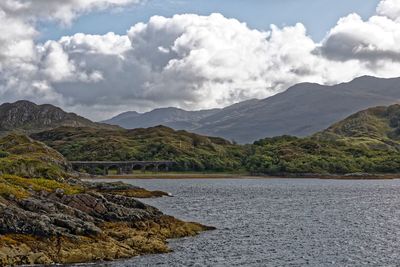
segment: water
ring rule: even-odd
[[[165,213],[186,220],[199,222],[217,227],[217,230],[204,233],[197,237],[172,240],[170,244],[174,251],[168,254],[143,256],[128,260],[104,264],[104,266],[282,266],[397,266],[400,262],[400,180],[372,181],[350,181],[301,179],[297,180],[287,179],[223,179],[221,180],[123,180],[127,182],[150,189],[170,192],[176,197],[145,200],[144,202],[157,207]]]

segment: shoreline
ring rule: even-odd
[[[94,176],[82,178],[82,179],[101,180],[113,179],[118,180],[152,180],[159,179],[172,180],[195,179],[215,180],[222,179],[309,179],[332,180],[389,180],[400,179],[400,174],[348,174],[344,175],[336,174],[293,174],[271,175],[241,173],[181,173],[146,173],[144,174],[116,175],[102,176]]]
[[[166,214],[154,207],[141,202],[136,198],[147,198],[168,196],[168,193],[160,191],[151,191],[138,187],[121,183],[99,183],[93,184],[77,182],[74,187],[77,191],[73,191],[65,184],[57,184],[57,190],[32,191],[30,196],[0,196],[0,211],[2,218],[0,241],[0,266],[71,264],[80,263],[93,263],[126,259],[138,256],[170,252],[172,248],[168,247],[168,239],[174,239],[195,236],[205,231],[215,230],[215,227],[193,222],[184,221]],[[28,184],[34,179],[9,177],[8,181],[25,179]]]

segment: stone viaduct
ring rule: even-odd
[[[110,169],[116,169],[117,174],[131,174],[134,170],[151,171],[169,171],[176,163],[172,161],[71,161],[72,168],[77,171],[85,170],[88,174],[97,174],[101,170],[104,175],[108,175]]]

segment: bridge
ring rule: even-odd
[[[108,175],[110,169],[115,169],[118,175],[125,174],[131,174],[134,170],[151,171],[169,171],[176,162],[170,161],[71,161],[70,163],[73,169],[77,171],[81,171],[83,170],[90,174],[97,174],[101,173],[104,175]]]

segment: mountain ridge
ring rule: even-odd
[[[168,127],[174,128],[178,130],[190,130],[198,126],[197,122],[201,119],[210,115],[220,110],[221,109],[216,109],[193,111],[189,111],[178,108],[172,107],[165,108],[158,108],[153,110],[149,112],[141,113],[134,111],[128,111],[120,114],[108,120],[103,121],[101,122],[113,125],[117,125],[128,129],[139,128],[144,128],[153,127],[161,124]]]
[[[198,120],[185,120],[185,124],[164,123],[160,120],[148,124],[149,127],[162,124],[178,130],[183,129],[191,131],[201,135],[216,136],[242,143],[250,143],[262,138],[283,135],[292,135],[300,137],[304,137],[323,130],[332,124],[358,111],[371,107],[392,105],[400,102],[400,78],[378,78],[370,76],[361,76],[349,82],[340,83],[335,85],[322,85],[315,83],[299,83],[278,94],[261,100],[253,99],[237,103],[222,109],[217,110]]]
[[[120,128],[116,126],[112,126],[100,123],[93,122],[74,113],[69,113],[56,106],[49,104],[38,105],[32,102],[25,100],[20,100],[13,103],[4,103],[0,105],[0,135],[3,135],[9,132],[15,131],[19,131],[27,133],[38,132],[45,130],[56,128],[61,126],[82,127],[82,126],[105,129]]]

